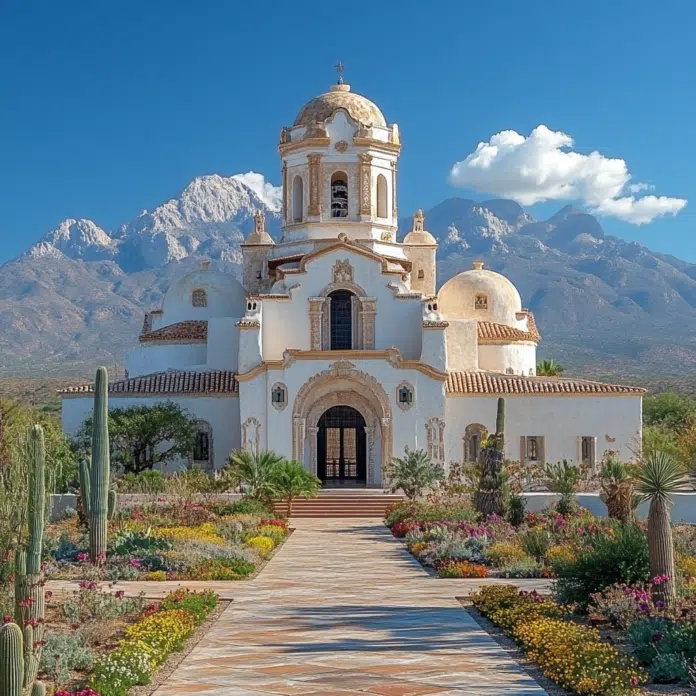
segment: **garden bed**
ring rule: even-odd
[[[49,525],[44,538],[44,554],[47,580],[112,581],[187,581],[191,580],[232,581],[253,578],[288,537],[290,531],[285,520],[277,518],[260,504],[243,501],[231,504],[154,503],[123,508],[109,524],[109,536],[106,562],[98,567],[90,563],[88,548],[88,532],[75,513],[70,513],[61,520]]]
[[[45,633],[38,678],[47,686],[47,692],[62,696],[77,694],[85,696],[125,696],[131,687],[142,686],[136,693],[146,696],[156,688],[196,643],[229,603],[219,601],[213,592],[190,592],[181,588],[159,600],[149,600],[143,595],[128,598],[124,592],[86,580],[75,592],[46,592]],[[10,597],[4,597],[3,606],[6,624],[10,622]]]

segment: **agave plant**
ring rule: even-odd
[[[543,360],[538,363],[536,370],[537,376],[560,376],[564,372],[565,368],[554,360]]]
[[[686,489],[687,479],[681,466],[671,457],[663,452],[657,452],[648,457],[635,475],[636,489],[643,501],[650,501],[648,520],[648,540],[650,563],[650,571],[653,582],[654,593],[657,599],[661,600],[668,606],[675,601],[675,567],[670,508],[672,495]]]
[[[627,465],[616,457],[611,456],[606,459],[599,475],[601,490],[600,497],[605,504],[610,518],[618,520],[624,524],[632,518],[634,507],[634,483]]]
[[[273,479],[275,469],[283,461],[283,457],[270,450],[261,450],[257,452],[251,452],[247,450],[236,450],[230,456],[226,467],[225,476],[236,486],[241,486],[244,493],[251,498],[259,500],[268,500],[274,497],[276,491]]]

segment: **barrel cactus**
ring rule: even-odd
[[[80,480],[80,493],[82,505],[89,524],[89,533],[90,555],[93,563],[99,564],[104,561],[106,554],[108,527],[108,520],[112,519],[117,507],[116,491],[110,490],[110,448],[108,428],[108,377],[106,368],[101,367],[97,370],[94,391],[94,404],[92,425],[91,462],[82,461],[79,468]]]
[[[18,625],[9,623],[0,628],[0,695],[5,696],[22,696],[24,676],[24,653],[22,632]]]
[[[29,432],[27,443],[29,462],[29,491],[27,516],[28,532],[26,544],[15,552],[15,621],[23,643],[21,668],[22,672],[23,693],[27,695],[38,696],[44,692],[44,687],[40,682],[36,682],[44,639],[45,629],[44,617],[45,611],[44,582],[41,566],[42,544],[46,503],[45,476],[45,447],[43,430],[40,425],[35,425]],[[15,660],[10,664],[15,665],[16,660],[5,654],[0,657],[3,663],[3,671],[7,665],[6,660]],[[10,636],[7,643],[14,645],[16,641]],[[0,691],[3,696],[6,692]],[[13,690],[7,693],[14,694]],[[14,670],[12,666],[7,669]]]

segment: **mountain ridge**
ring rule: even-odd
[[[0,374],[44,373],[49,374],[88,373],[96,363],[121,364],[124,351],[136,343],[144,311],[157,307],[172,279],[194,267],[203,256],[216,267],[239,275],[241,260],[240,244],[253,228],[253,213],[264,211],[268,230],[276,240],[280,235],[280,192],[260,175],[251,172],[227,177],[214,174],[196,177],[173,198],[109,232],[90,219],[67,218],[20,256],[0,266],[0,295],[5,309],[0,316]],[[593,374],[674,374],[682,370],[696,370],[696,265],[605,233],[596,217],[567,205],[546,220],[538,220],[514,201],[503,199],[477,201],[451,196],[426,212],[426,228],[438,239],[438,284],[470,267],[473,260],[482,256],[487,266],[508,276],[517,286],[526,305],[535,312],[542,335],[540,354],[558,359],[573,370]],[[410,216],[399,220],[399,240],[412,228]]]

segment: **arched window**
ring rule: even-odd
[[[196,435],[194,446],[193,458],[195,462],[207,462],[209,459],[209,433],[200,430]]]
[[[206,290],[199,288],[193,290],[191,299],[193,307],[207,307],[208,303]]]
[[[487,431],[484,425],[474,423],[467,426],[465,430],[464,441],[464,462],[474,462],[478,460],[481,452],[483,440],[487,437]]]
[[[385,176],[381,174],[377,176],[377,218],[388,218],[388,209],[387,200],[388,196],[387,183]]]
[[[303,219],[303,180],[301,176],[297,175],[293,179],[292,208],[292,218],[294,222],[301,222]]]
[[[331,178],[331,218],[344,218],[348,217],[348,179],[346,174],[342,172],[335,172]]]
[[[353,294],[346,290],[338,290],[333,292],[328,296],[331,300],[330,309],[330,350],[350,350],[353,346],[353,309],[352,302]]]

